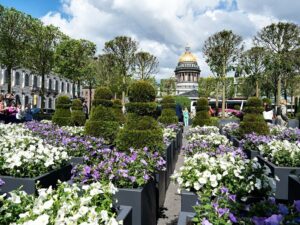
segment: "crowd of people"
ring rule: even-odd
[[[39,109],[35,107],[33,108],[32,109],[31,104],[26,104],[24,108],[20,103],[16,103],[13,95],[5,95],[7,96],[0,95],[0,122],[5,123],[16,123],[33,120],[33,115],[39,112]]]

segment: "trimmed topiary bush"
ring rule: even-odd
[[[163,124],[168,125],[178,123],[178,118],[176,115],[176,110],[175,112],[176,106],[176,105],[174,97],[170,96],[164,96],[161,102],[162,108],[163,109],[161,115],[158,119],[159,122]]]
[[[193,120],[193,127],[198,126],[208,126],[213,124],[213,121],[212,121],[210,116],[208,112],[209,110],[209,106],[207,98],[202,97],[197,100],[196,111],[196,115],[194,119]]]
[[[72,102],[71,110],[71,114],[72,124],[76,126],[84,126],[84,125],[86,121],[86,117],[83,111],[83,108],[82,103],[80,99],[74,99]]]
[[[156,110],[157,104],[154,102],[155,98],[155,90],[153,86],[149,83],[145,81],[137,81],[133,83],[129,89],[129,97],[130,103],[126,104],[126,109],[128,113],[126,122],[123,128],[119,130],[116,141],[117,148],[124,151],[129,151],[130,147],[137,148],[141,148],[148,147],[152,151],[161,151],[163,148],[163,132],[157,121],[153,117],[153,115]]]
[[[121,100],[117,99],[115,99],[114,101],[113,99],[113,104],[112,108],[114,116],[119,123],[121,125],[125,123],[125,117],[122,111],[122,104]]]
[[[85,126],[85,133],[92,136],[104,138],[105,142],[109,144],[114,143],[117,134],[119,129],[119,123],[117,119],[114,114],[113,110],[111,106],[113,106],[113,102],[111,101],[112,93],[108,88],[104,87],[100,87],[95,90],[93,105],[90,116],[89,120],[86,121]]]
[[[71,101],[68,96],[59,96],[56,100],[56,107],[54,115],[52,117],[52,122],[60,126],[70,126],[72,123],[70,107],[71,107]]]
[[[253,133],[253,132],[260,135],[268,135],[269,133],[269,128],[267,124],[264,120],[262,113],[265,110],[262,106],[262,102],[259,98],[255,97],[250,97],[247,102],[247,106],[245,108],[245,114],[243,118],[243,120],[240,124],[240,128],[239,131],[242,136],[246,134]]]

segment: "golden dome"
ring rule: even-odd
[[[190,48],[188,47],[186,47],[186,49],[185,53],[180,56],[179,61],[180,62],[197,62],[197,60],[196,56],[195,56],[190,52]]]

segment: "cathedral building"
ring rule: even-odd
[[[186,51],[185,52],[179,59],[179,61],[175,70],[176,88],[176,95],[183,95],[188,97],[192,97],[196,92],[198,97],[198,82],[200,75],[201,70],[200,69],[198,65],[196,56],[192,54],[189,47],[186,47]]]

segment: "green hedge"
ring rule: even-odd
[[[267,124],[264,120],[263,115],[262,116],[263,109],[262,105],[263,103],[260,99],[255,97],[252,97],[247,100],[247,106],[245,109],[245,114],[243,118],[243,120],[240,124],[239,132],[242,136],[246,134],[253,133],[253,132],[260,135],[268,135],[269,133],[269,128]]]
[[[166,108],[168,109],[163,109],[161,116],[158,119],[158,121],[163,124],[168,125],[178,123],[178,116],[177,118],[176,113],[174,109],[172,109]]]
[[[153,115],[156,110],[157,106],[158,105],[154,102],[131,102],[126,104],[126,108],[127,112],[132,113],[134,113],[140,115]]]
[[[194,119],[193,118],[193,122],[192,126],[208,126],[213,124],[213,120],[211,120],[211,118],[208,112],[209,111],[209,107],[207,98],[202,97],[197,100],[196,111],[196,115]]]
[[[133,83],[129,88],[129,95],[128,93],[129,101],[132,102],[152,102],[155,100],[156,96],[156,92],[152,84],[147,81],[140,80]]]
[[[56,100],[56,107],[54,115],[52,117],[52,122],[60,126],[68,126],[72,125],[71,113],[70,109],[71,105],[71,101],[68,96],[59,96]]]
[[[86,117],[83,111],[83,108],[82,103],[80,99],[74,99],[72,102],[71,110],[72,108],[71,116],[72,124],[76,126],[84,126],[86,119]]]
[[[100,87],[96,88],[96,89],[94,93],[94,99],[102,99],[111,100],[113,98],[113,94],[111,90],[109,88],[105,87]]]

